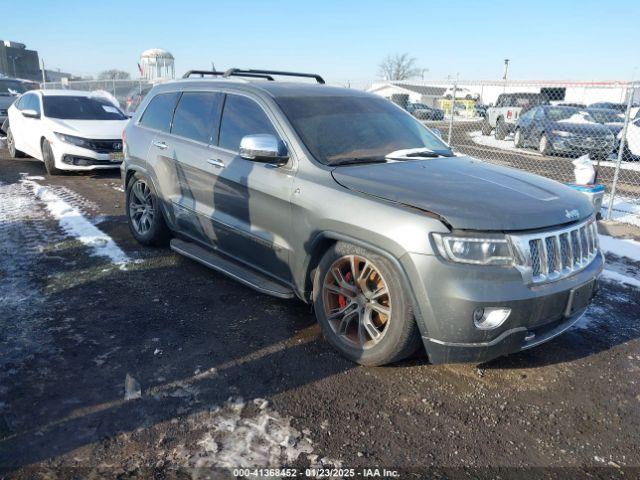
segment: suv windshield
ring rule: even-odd
[[[308,149],[317,160],[324,164],[340,163],[346,160],[361,160],[384,159],[385,155],[397,150],[416,148],[424,148],[447,155],[451,155],[450,148],[419,122],[385,99],[360,96],[283,96],[275,99]]]
[[[15,96],[26,92],[29,89],[22,82],[15,80],[4,80],[0,79],[0,96]]]
[[[107,101],[99,98],[94,98],[79,96],[45,95],[43,99],[44,113],[46,117],[62,119],[91,120],[125,120],[128,118],[116,107]]]

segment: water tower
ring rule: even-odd
[[[162,49],[155,48],[144,51],[141,55],[140,60],[140,66],[142,71],[141,78],[151,81],[161,79],[171,79],[175,78],[174,56],[169,52]]]

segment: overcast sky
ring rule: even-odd
[[[143,50],[157,47],[169,50],[176,58],[176,72],[179,76],[187,69],[210,68],[212,60],[218,69],[237,67],[269,68],[319,72],[331,81],[357,84],[377,79],[379,61],[388,53],[406,52],[416,58],[418,67],[426,69],[425,79],[442,79],[459,72],[461,79],[495,80],[501,78],[504,58],[510,58],[510,79],[549,79],[594,80],[639,78],[640,71],[640,0],[510,1],[321,1],[292,0],[280,1],[164,1],[78,1],[30,0],[21,2],[0,0],[0,11],[4,11],[0,38],[26,43],[28,48],[37,50],[48,66],[81,75],[95,75],[104,69],[119,68],[137,76],[136,64]]]

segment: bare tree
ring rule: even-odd
[[[415,66],[416,60],[407,53],[397,54],[387,55],[379,65],[379,74],[383,79],[392,81],[405,80],[420,74],[420,70]]]
[[[116,69],[112,69],[103,71],[98,74],[98,80],[125,80],[130,79],[130,75],[128,72]]]

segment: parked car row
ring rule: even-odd
[[[545,94],[529,93],[500,94],[495,106],[488,108],[482,124],[481,131],[483,135],[489,135],[493,132],[497,140],[503,140],[510,134],[514,134],[514,143],[517,148],[535,148],[544,155],[558,154],[572,156],[588,154],[594,158],[602,160],[618,150],[620,145],[626,105],[602,102],[585,107],[581,104],[562,102],[549,102]],[[623,159],[628,160],[637,160],[640,153],[636,147],[636,142],[640,142],[633,131],[637,126],[635,122],[629,126]]]
[[[7,113],[9,108],[18,96],[30,90],[38,88],[38,84],[27,80],[14,79],[3,77],[0,80],[0,130],[7,117]]]

